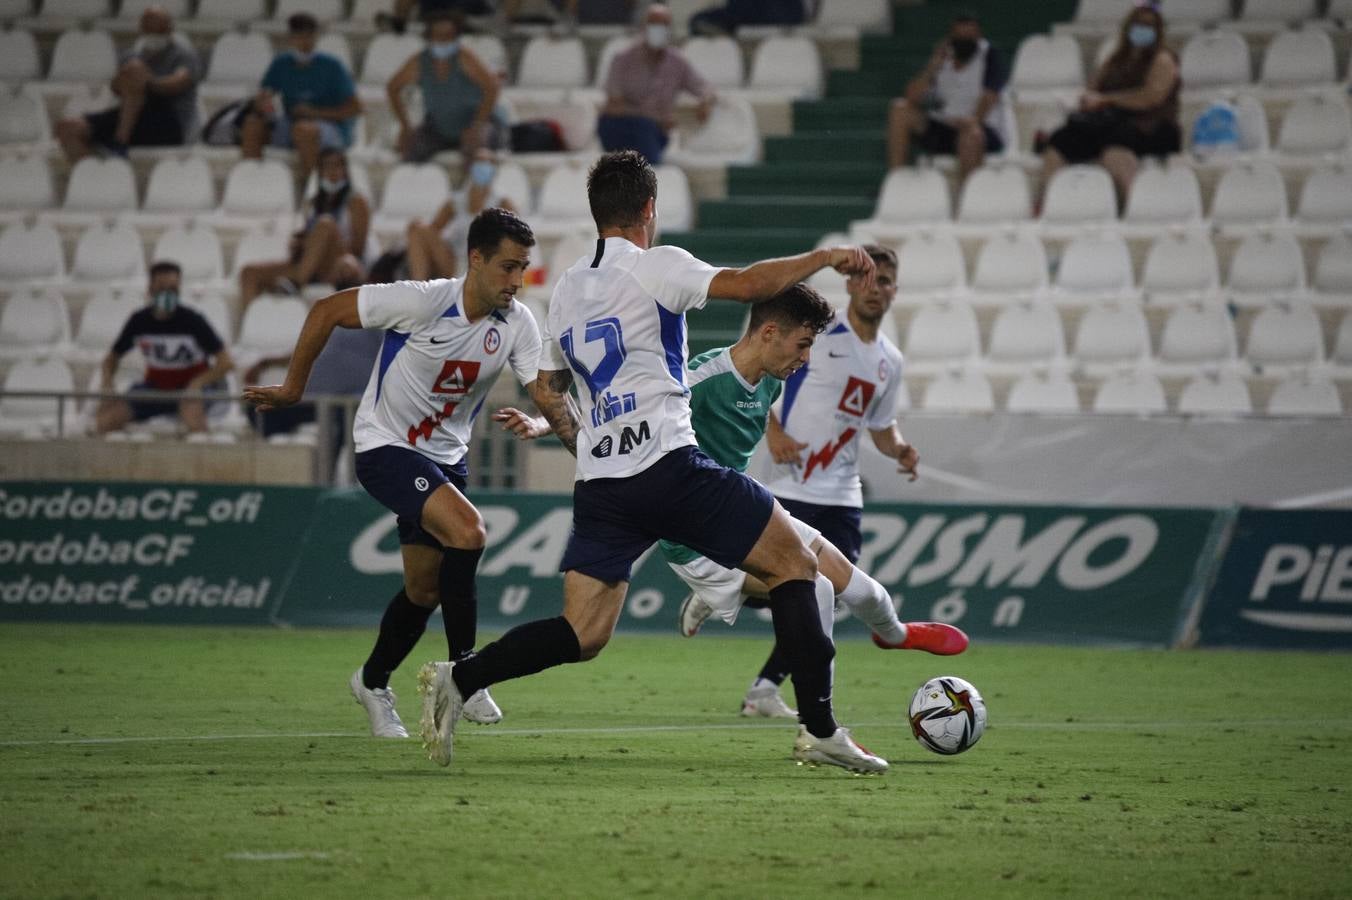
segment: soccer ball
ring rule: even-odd
[[[983,699],[975,687],[963,679],[952,676],[941,676],[928,680],[914,694],[909,707],[909,719],[913,734],[921,745],[934,752],[945,755],[955,755],[969,749],[982,737],[988,716]]]

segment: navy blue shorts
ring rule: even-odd
[[[453,465],[442,465],[416,451],[396,446],[386,446],[355,454],[355,473],[363,488],[375,499],[396,514],[400,544],[417,544],[442,549],[442,544],[420,527],[422,509],[430,494],[443,484],[449,484],[463,494],[466,489],[468,469],[464,459]]]
[[[738,568],[761,537],[776,504],[768,490],[749,477],[716,463],[693,445],[672,451],[644,471],[629,477],[579,481],[575,483],[573,527],[559,571],[576,571],[608,583],[630,580],[632,563],[660,538],[680,543],[728,568]]]
[[[779,502],[793,517],[815,528],[853,564],[859,559],[862,547],[861,520],[863,510],[853,507],[820,505],[801,501],[780,498]]]

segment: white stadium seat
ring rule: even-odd
[[[1022,168],[1017,166],[995,166],[987,165],[976,170],[969,175],[961,190],[957,219],[959,223],[969,225],[1023,222],[1030,218],[1032,206],[1027,176]]]
[[[793,99],[815,99],[821,95],[824,76],[821,56],[816,42],[807,37],[776,35],[765,39],[755,48],[747,88],[752,91]]]
[[[1287,109],[1280,126],[1276,147],[1282,154],[1302,156],[1341,153],[1347,150],[1352,140],[1352,125],[1344,99],[1320,95],[1300,98]]]
[[[1174,308],[1163,326],[1158,353],[1159,362],[1165,366],[1192,369],[1202,365],[1231,363],[1236,357],[1236,344],[1233,326],[1229,315],[1223,307],[1215,303],[1191,303]]]
[[[146,275],[143,244],[137,231],[129,225],[92,224],[82,233],[76,245],[70,276],[73,280],[106,284],[130,281],[143,281]]]
[[[820,0],[815,21],[815,30],[829,34],[857,37],[861,32],[889,32],[892,20],[889,0]]]
[[[283,23],[293,14],[303,12],[314,16],[323,25],[342,19],[344,0],[277,0],[274,17],[278,21]]]
[[[1352,294],[1352,239],[1345,233],[1336,233],[1322,247],[1316,261],[1313,281],[1315,289],[1321,292],[1336,294]]]
[[[1016,91],[1080,90],[1084,87],[1085,75],[1077,42],[1069,36],[1033,34],[1024,38],[1017,49],[1009,82],[1010,87]]]
[[[1183,224],[1200,222],[1203,212],[1200,188],[1195,172],[1188,165],[1143,165],[1132,182],[1124,218],[1127,223],[1138,225]]]
[[[241,359],[280,355],[288,355],[293,347],[307,313],[307,308],[303,301],[292,297],[277,297],[265,295],[253,300],[244,311],[236,344],[240,350]]]
[[[131,165],[126,159],[114,158],[101,159],[95,156],[87,156],[79,161],[72,170],[62,208],[63,212],[88,213],[119,213],[135,209],[137,205],[135,178]]]
[[[1270,23],[1277,27],[1284,27],[1289,23],[1314,19],[1317,14],[1317,0],[1245,0],[1239,17],[1240,21]]]
[[[1057,269],[1055,286],[1068,294],[1097,294],[1108,293],[1119,294],[1130,291],[1134,285],[1130,255],[1126,242],[1121,236],[1114,233],[1101,233],[1075,237],[1064,249]]]
[[[977,258],[972,279],[972,288],[979,292],[1006,297],[1011,294],[1035,292],[1046,287],[1048,282],[1048,265],[1044,244],[1035,236],[1021,230],[993,235],[982,247]]]
[[[31,32],[21,29],[0,31],[0,81],[21,82],[33,81],[41,78],[39,50],[36,39]]]
[[[56,201],[50,168],[45,156],[37,152],[26,156],[0,156],[0,210],[45,209],[54,206]]]
[[[980,351],[979,329],[974,311],[967,303],[950,300],[939,300],[919,308],[911,320],[904,341],[904,351],[908,372],[935,371],[949,367],[977,361]]]
[[[69,313],[62,295],[54,291],[28,291],[11,295],[0,311],[0,356],[7,358],[30,358],[44,356],[64,348],[70,337]]]
[[[283,260],[287,258],[289,235],[287,231],[274,226],[262,226],[246,232],[241,238],[234,251],[230,280],[236,282],[242,268],[249,264]]]
[[[89,82],[104,83],[112,78],[117,68],[117,56],[112,37],[104,31],[90,31],[68,30],[60,35],[53,50],[51,65],[47,77],[48,82]]]
[[[514,93],[525,91],[562,92],[572,88],[585,87],[588,83],[588,70],[586,53],[581,39],[576,37],[556,37],[548,35],[537,35],[529,40],[523,50],[516,78],[512,89]]]
[[[1217,372],[1196,376],[1184,386],[1179,396],[1178,412],[1182,414],[1206,416],[1245,416],[1253,413],[1252,399],[1244,379],[1234,372]]]
[[[1250,83],[1252,76],[1250,52],[1247,44],[1242,36],[1230,31],[1208,31],[1195,34],[1186,42],[1181,55],[1181,75],[1183,85],[1190,90],[1240,86]]]
[[[1335,366],[1345,370],[1352,370],[1352,314],[1345,314],[1336,333],[1333,350],[1330,357],[1330,362]]]
[[[286,163],[276,159],[242,159],[235,163],[228,174],[222,195],[220,211],[226,216],[263,217],[291,214],[295,208],[292,174]]]
[[[149,213],[187,213],[208,212],[216,206],[216,200],[211,172],[205,158],[198,156],[190,156],[179,159],[167,158],[159,160],[151,171],[148,182],[143,210]]]
[[[858,229],[880,240],[886,241],[900,237],[915,227],[950,221],[951,215],[951,203],[947,181],[941,173],[932,168],[902,167],[889,172],[880,190],[873,218],[854,223]]]
[[[741,88],[745,80],[745,67],[741,51],[736,41],[726,36],[693,37],[682,46],[682,51],[693,68],[716,90],[736,89]],[[604,82],[598,80],[598,87],[604,87]]]
[[[374,37],[368,47],[364,58],[360,79],[360,83],[377,89],[382,96],[386,84],[392,75],[406,63],[410,57],[421,52],[425,44],[423,38],[411,34],[399,35],[388,33],[380,33]]]
[[[1091,306],[1080,319],[1074,346],[1074,359],[1088,371],[1113,371],[1146,363],[1150,355],[1150,344],[1148,326],[1143,312],[1133,304],[1109,301]]]
[[[1336,78],[1335,57],[1333,43],[1325,31],[1315,28],[1280,33],[1269,43],[1263,59],[1260,81],[1265,87],[1274,88],[1304,87],[1334,82]]]
[[[1192,27],[1211,26],[1229,19],[1231,15],[1231,0],[1167,0],[1164,12],[1170,26],[1188,26]],[[1121,4],[1119,4],[1119,18],[1121,14]]]
[[[1226,285],[1230,292],[1266,296],[1299,292],[1305,287],[1304,262],[1299,244],[1292,234],[1283,232],[1273,233],[1257,232],[1245,236],[1231,257]]]
[[[199,0],[197,11],[193,23],[207,26],[218,32],[224,31],[228,27],[260,21],[266,18],[265,0]]]
[[[1352,220],[1352,172],[1345,164],[1317,169],[1308,175],[1302,187],[1297,206],[1296,220],[1302,225],[1337,226]]]
[[[661,231],[686,231],[694,226],[694,201],[688,179],[684,171],[675,165],[663,164],[654,167],[657,178],[658,216],[658,226]]]
[[[1220,283],[1218,259],[1212,241],[1205,232],[1187,231],[1179,233],[1164,232],[1155,239],[1148,252],[1144,266],[1141,287],[1151,302],[1201,293],[1217,291]]]
[[[1340,416],[1344,412],[1337,387],[1329,380],[1302,373],[1290,376],[1278,383],[1270,396],[1267,410],[1269,415],[1313,417]]]
[[[416,218],[429,223],[450,195],[449,179],[445,167],[434,163],[401,163],[390,170],[386,179],[377,217],[382,223],[381,228],[402,228],[411,220]]]
[[[7,93],[0,89],[0,146],[7,150],[16,149],[15,145],[48,145],[51,141],[51,130],[44,103],[37,92],[21,89],[13,93]],[[0,49],[0,61],[4,58]]]
[[[323,34],[316,43],[315,51],[327,53],[340,61],[350,75],[355,72],[351,47],[346,36],[339,32],[330,31]]]
[[[550,237],[559,237],[572,232],[594,233],[586,189],[586,169],[578,165],[561,164],[550,170],[546,177],[538,198],[536,218],[532,223],[538,234]]]
[[[1168,409],[1163,387],[1157,376],[1147,372],[1122,372],[1109,377],[1100,384],[1093,401],[1093,412],[1104,414],[1131,414],[1140,415],[1164,413]]]
[[[186,304],[203,315],[224,343],[228,345],[234,343],[233,315],[225,296],[217,291],[190,290],[184,300]]]
[[[1003,307],[996,316],[991,328],[990,340],[985,359],[988,367],[993,370],[1007,370],[1013,373],[1025,372],[1030,367],[1046,367],[1062,361],[1065,355],[1065,341],[1060,317],[1054,307],[1046,302],[1026,300]]]
[[[1217,225],[1245,225],[1283,221],[1287,214],[1287,193],[1281,173],[1273,163],[1265,161],[1248,161],[1234,164],[1222,176],[1216,188],[1212,201],[1211,218]]]
[[[217,38],[210,54],[210,63],[204,82],[224,96],[233,96],[227,92],[236,91],[242,97],[258,85],[275,55],[266,36],[257,32],[240,33],[228,30]]]
[[[0,279],[7,281],[61,280],[66,275],[61,239],[55,228],[48,223],[40,222],[27,226],[19,221],[5,227],[0,233]]]
[[[689,167],[716,166],[754,162],[760,159],[761,151],[760,135],[753,107],[745,97],[723,92],[718,97],[706,121],[689,129],[682,127],[678,133],[679,137],[668,149],[664,157],[665,161]]]
[[[1005,405],[1006,411],[1013,413],[1078,413],[1080,409],[1078,393],[1075,385],[1065,373],[1052,371],[1027,373],[1017,379],[1011,387]]]
[[[1122,17],[1122,3],[1118,0],[1079,0],[1073,18],[1074,22],[1080,24],[1092,24],[1103,30],[1110,30],[1118,26]]]
[[[501,38],[494,34],[463,34],[460,38],[461,45],[465,49],[471,50],[490,70],[498,74],[505,82],[510,74],[508,70],[508,53],[506,47]]]
[[[109,17],[111,13],[111,0],[43,0],[42,11],[44,17],[65,21],[70,20],[89,20]]]
[[[1046,191],[1042,213],[1042,223],[1054,225],[1079,225],[1084,223],[1113,221],[1116,217],[1116,199],[1111,178],[1100,165],[1071,165],[1058,170],[1052,177]]]
[[[188,17],[190,10],[189,0],[122,0],[118,5],[117,19],[124,26],[138,23],[141,16],[146,9],[152,6],[163,8],[176,21]]]
[[[27,436],[44,436],[54,432],[58,417],[59,400],[36,398],[21,398],[6,396],[0,398],[0,431]],[[74,392],[74,377],[67,363],[58,357],[40,360],[26,360],[18,363],[6,372],[3,384],[3,392],[43,391]],[[73,408],[67,400],[67,428],[72,425]]]
[[[989,380],[981,373],[969,369],[959,372],[943,371],[926,385],[922,399],[921,407],[926,410],[968,413],[984,413],[994,411],[994,395]]]
[[[143,298],[131,290],[115,292],[106,288],[95,293],[85,305],[74,341],[75,350],[85,359],[94,360],[103,357],[110,349],[129,317],[143,305]]]
[[[1250,364],[1263,371],[1287,368],[1301,368],[1323,362],[1323,338],[1318,318],[1311,307],[1301,304],[1279,302],[1270,304],[1261,310],[1251,323],[1245,355]]]
[[[528,176],[524,168],[517,162],[507,159],[498,165],[491,188],[492,195],[509,200],[517,212],[524,217],[529,217],[534,209],[533,194]]]
[[[223,277],[223,255],[220,241],[215,231],[208,226],[195,223],[188,227],[166,229],[158,239],[153,250],[151,262],[170,261],[177,263],[182,269],[183,281],[188,284],[199,284],[205,281],[217,281]]]
[[[898,251],[898,301],[907,303],[913,296],[960,291],[966,286],[965,262],[961,247],[954,235],[944,232],[920,231],[909,235]]]

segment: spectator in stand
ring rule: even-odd
[[[692,16],[689,23],[690,33],[697,35],[735,35],[737,29],[744,25],[794,26],[804,24],[808,17],[806,0],[729,0],[723,6],[706,9]]]
[[[1064,125],[1052,133],[1043,152],[1042,182],[1044,190],[1055,172],[1068,163],[1098,162],[1109,172],[1115,184],[1120,205],[1124,205],[1139,165],[1139,157],[1148,155],[1162,157],[1181,151],[1182,134],[1179,122],[1181,81],[1179,60],[1165,45],[1165,22],[1159,11],[1152,6],[1137,6],[1123,19],[1117,46],[1092,78],[1087,91],[1080,98],[1080,110],[1070,115]]]
[[[350,180],[346,156],[339,149],[327,148],[320,153],[318,188],[308,203],[303,227],[291,238],[289,260],[245,265],[240,271],[240,296],[242,305],[246,305],[268,289],[294,294],[310,283],[332,284],[339,289],[358,285],[364,279],[371,209],[366,198],[354,190]]]
[[[120,101],[117,106],[81,117],[61,120],[56,127],[56,135],[68,159],[73,163],[88,154],[95,144],[114,155],[126,157],[128,146],[173,146],[190,142],[196,122],[196,92],[201,73],[200,59],[191,44],[173,34],[173,19],[162,7],[149,6],[141,14],[139,36],[109,85]]]
[[[987,153],[999,152],[1005,147],[1003,94],[1009,75],[1003,56],[983,37],[978,20],[969,14],[954,18],[948,36],[937,46],[924,70],[907,85],[905,97],[893,100],[889,113],[888,132],[889,167],[905,166],[913,135],[927,154],[957,156],[960,181],[983,163]]]
[[[400,124],[398,149],[403,160],[410,162],[425,162],[442,150],[459,150],[472,159],[481,147],[497,148],[502,145],[504,129],[493,115],[500,91],[499,79],[476,54],[459,40],[459,22],[449,13],[438,13],[425,25],[426,47],[412,56],[388,81],[387,90],[391,110]],[[417,127],[411,123],[404,100],[404,89],[416,85],[423,98],[424,120]]]
[[[133,386],[133,391],[197,391],[217,386],[233,367],[231,356],[214,329],[200,313],[180,303],[181,269],[177,263],[161,261],[151,266],[148,292],[149,304],[131,315],[101,365],[100,391],[111,392],[114,388],[114,377],[121,357],[138,345],[146,364],[143,381]],[[188,432],[204,432],[208,429],[203,399],[163,400],[130,400],[118,398],[102,401],[96,415],[95,428],[98,435],[121,429],[129,422],[177,412]]]
[[[469,223],[484,209],[492,205],[515,212],[512,202],[505,197],[491,193],[497,169],[496,162],[491,151],[481,150],[469,169],[467,185],[443,205],[430,224],[415,219],[407,228],[406,279],[417,281],[454,277],[459,273],[456,249],[467,247]]]
[[[269,142],[276,147],[296,150],[298,180],[303,184],[314,169],[322,149],[330,148],[344,150],[352,144],[354,121],[362,110],[352,76],[341,61],[330,54],[316,51],[318,21],[309,13],[295,13],[287,19],[289,49],[274,58],[263,78],[261,88],[241,128],[241,151],[245,158],[261,158],[264,145]]]
[[[606,101],[598,121],[598,135],[605,151],[637,150],[654,166],[659,164],[675,123],[674,111],[677,94],[684,89],[699,99],[698,114],[700,122],[706,121],[715,99],[713,91],[678,49],[670,46],[672,34],[670,9],[657,2],[646,11],[642,40],[612,58],[606,81]]]

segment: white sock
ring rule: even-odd
[[[861,621],[888,643],[899,644],[906,639],[907,631],[905,625],[900,622],[890,596],[880,583],[856,567],[847,586],[838,596]]]

